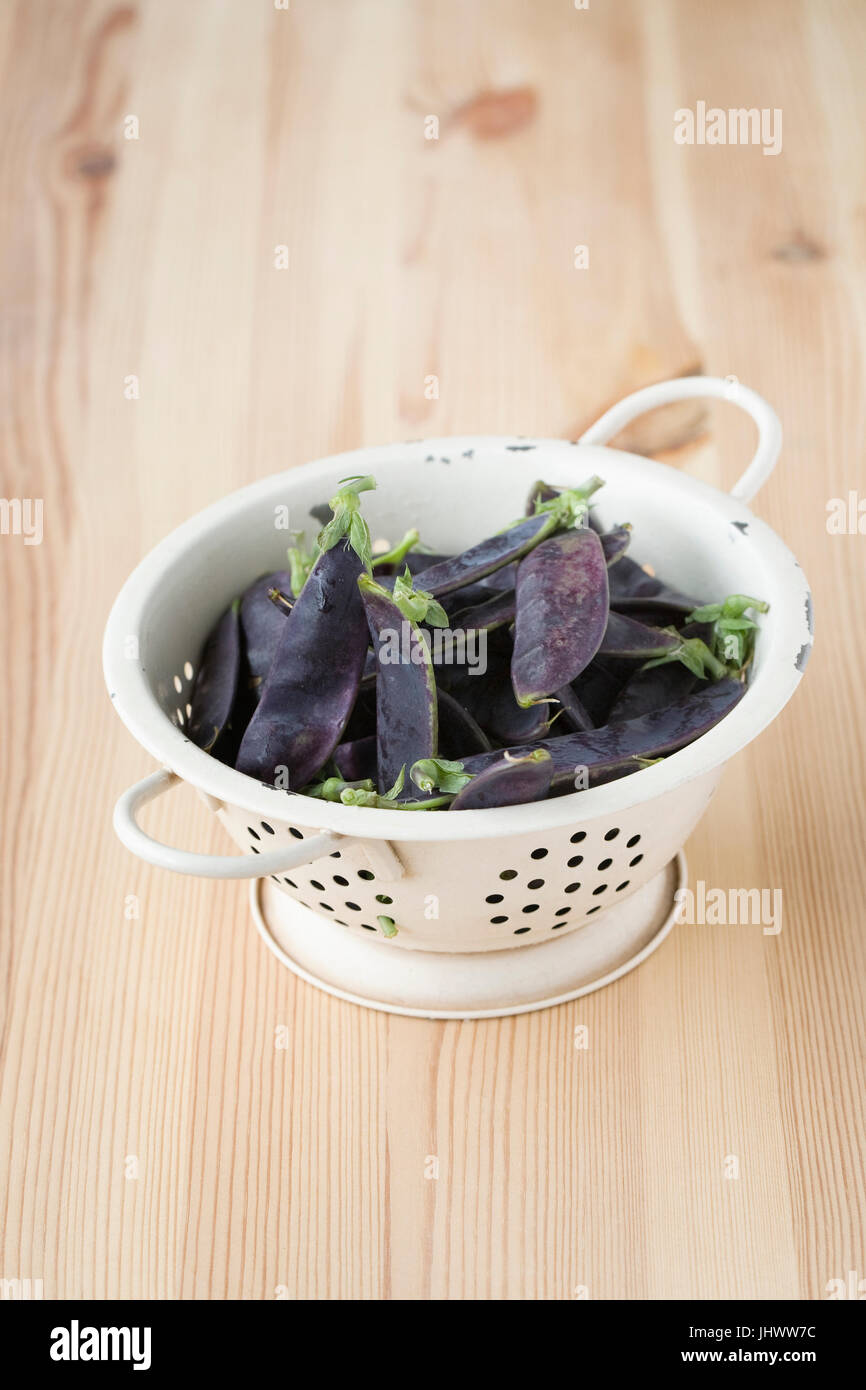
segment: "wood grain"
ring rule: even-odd
[[[826,500],[864,486],[866,315],[864,6],[743,0],[715,7],[668,0],[574,7],[526,0],[293,0],[287,13],[262,0],[8,1],[0,10],[0,466],[3,496],[44,498],[44,543],[0,536],[3,596],[0,1276],[43,1278],[46,1297],[484,1299],[825,1297],[828,1279],[866,1273],[863,1164],[864,909],[863,536],[826,533]],[[133,564],[173,526],[225,492],[277,469],[343,448],[431,432],[573,434],[627,389],[692,370],[739,377],[775,403],[787,431],[783,461],[756,506],[798,554],[815,587],[819,645],[805,684],[779,722],[736,760],[688,851],[691,876],[712,885],[781,887],[784,929],[684,927],[637,973],[589,999],[521,1019],[459,1026],[387,1018],[327,999],[277,967],[250,927],[244,889],[152,872],[121,849],[109,826],[114,797],[150,765],[111,711],[100,679],[100,633],[113,596]],[[633,427],[627,443],[726,486],[739,474],[752,439],[726,407],[666,411]],[[783,152],[674,145],[673,111],[697,103],[783,109]],[[225,848],[205,809],[184,790],[149,814],[155,832],[193,848]],[[577,244],[589,247],[589,269],[573,268]],[[128,894],[140,900],[140,920],[124,919]]]

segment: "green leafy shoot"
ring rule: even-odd
[[[473,774],[466,773],[461,762],[438,758],[430,758],[416,761],[410,770],[411,779],[420,790],[428,793],[437,790],[445,794],[454,795],[472,780]]]
[[[412,576],[407,565],[403,575],[396,577],[393,590],[393,601],[407,619],[416,623],[424,623],[433,627],[448,627],[448,617],[441,605],[433,596],[422,590],[414,589]]]
[[[363,574],[359,576],[358,583],[363,593],[376,595],[394,604],[402,616],[413,624],[425,623],[431,626],[448,627],[448,617],[441,605],[428,593],[413,588],[412,578],[407,566],[404,575],[395,577],[393,590],[387,588],[372,578]]]
[[[387,564],[398,564],[404,560],[407,554],[418,546],[419,540],[419,531],[415,528],[411,528],[404,536],[400,542],[385,553],[378,554],[373,557],[373,568]]]
[[[443,796],[420,801],[393,801],[388,799],[387,795],[378,793],[374,790],[347,786],[340,796],[341,804],[359,807],[376,808],[405,811],[423,811],[440,809],[448,806],[453,798],[449,796]]]
[[[398,928],[393,919],[387,916],[379,915],[377,920],[384,936],[387,938],[392,938],[398,934]]]
[[[551,514],[557,519],[557,527],[570,527],[582,522],[589,509],[589,499],[605,482],[598,475],[594,475],[578,487],[564,490],[555,497],[547,501],[535,500],[535,514]]]
[[[711,623],[713,627],[711,642],[715,657],[726,665],[727,672],[740,675],[750,663],[754,654],[755,634],[758,629],[757,621],[746,615],[749,608],[760,613],[768,612],[769,606],[765,601],[741,594],[732,594],[720,603],[705,605],[693,611],[687,619],[691,622]]]
[[[576,488],[564,489],[551,499],[542,501],[536,496],[534,515],[547,515],[553,517],[553,530],[566,529],[581,524],[589,510],[589,499],[605,482],[598,475],[594,475],[585,482]],[[519,525],[524,524],[527,519],[525,515],[511,522],[502,530],[507,531]]]
[[[292,593],[297,597],[300,593],[319,552],[306,549],[304,532],[296,532],[297,540],[287,551],[291,582]]]
[[[372,542],[368,526],[360,512],[360,493],[375,489],[375,480],[367,475],[342,480],[339,491],[328,503],[334,515],[318,534],[317,542],[322,552],[329,550],[345,537],[355,551],[368,573],[372,573]]]
[[[325,779],[319,783],[311,784],[306,788],[303,794],[319,799],[334,802],[340,802],[343,791],[349,789],[366,792],[375,792],[373,781],[369,779],[361,781],[347,782],[336,775]]]
[[[405,775],[406,769],[404,764],[401,768],[400,772],[393,786],[386,792],[382,794],[384,800],[389,801],[396,801],[403,789],[405,782]]]
[[[700,638],[681,639],[678,646],[661,656],[643,663],[640,669],[645,670],[679,661],[693,674],[701,679],[719,680],[728,674],[728,669]]]

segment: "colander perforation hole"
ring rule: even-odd
[[[629,862],[629,867],[635,867],[641,862],[643,858],[643,854],[639,854],[632,858]]]
[[[600,910],[601,904],[597,904],[587,910],[586,915],[590,915]]]
[[[371,871],[367,869],[358,870],[358,877],[366,881],[371,881],[375,879],[375,874]]]
[[[256,841],[260,841],[261,837],[257,831],[248,825],[247,830],[252,839]]]
[[[376,901],[381,904],[390,905],[393,903],[393,898],[385,894],[376,894]]]
[[[503,895],[495,893],[487,896],[485,900],[488,904],[495,904],[503,902]]]
[[[522,907],[522,912],[526,914],[535,912],[539,910],[539,904],[535,903],[531,903],[526,905]]]
[[[362,927],[366,930],[375,932],[376,928],[375,927],[365,923],[361,923]]]
[[[579,890],[581,886],[580,882],[575,881],[570,883],[566,886],[564,891],[567,893],[571,893],[575,892]]]
[[[581,843],[586,837],[586,831],[579,831],[571,835],[570,839],[570,843],[575,844]]]
[[[250,847],[252,852],[256,854],[259,854],[259,850],[254,843]]]
[[[508,881],[517,877],[517,871],[513,869],[508,869],[501,871],[499,875],[500,879]]]
[[[490,923],[496,925],[504,923],[509,920],[507,915],[498,915],[490,918]]]
[[[349,886],[349,880],[341,875],[333,875],[333,882],[341,887],[345,886]]]
[[[616,892],[620,892],[629,886],[629,880],[625,880],[616,887]]]
[[[620,832],[619,828],[612,828],[605,833],[604,837],[605,841],[612,841],[618,836]]]
[[[641,836],[640,834],[636,834],[627,840],[626,844],[627,848],[632,848],[640,842]]]
[[[514,930],[514,934],[524,934],[530,931],[532,929],[527,926],[523,926],[518,928]]]
[[[607,891],[608,885],[605,883],[599,885],[593,889],[593,896],[598,896],[603,893]]]
[[[334,911],[334,910],[329,903],[323,901],[320,901],[319,906],[326,911],[330,912]]]
[[[579,854],[571,857],[567,862],[567,866],[570,868],[578,867],[583,861],[583,856]]]
[[[266,822],[262,821],[260,824],[262,829],[267,833],[271,835],[276,834],[272,826]]]
[[[188,661],[184,663],[183,673],[186,680],[189,681],[193,680],[194,670],[192,664]]]
[[[540,847],[532,851],[530,857],[535,860],[544,859],[548,854],[548,848]]]
[[[177,674],[173,678],[173,683],[175,690],[178,694],[181,694],[183,690],[183,682],[181,678]]]
[[[536,878],[529,881],[528,885],[527,885],[530,890],[538,890],[545,886],[545,880]]]
[[[362,910],[360,906],[356,903],[350,901],[346,901],[344,905],[347,908],[351,910],[360,912]]]
[[[310,886],[317,890],[321,892],[325,891],[324,883],[323,884],[317,880],[310,879]]]
[[[297,890],[297,884],[288,877],[284,877],[284,882],[293,889]]]
[[[290,825],[289,829],[289,833],[293,838],[300,839],[304,838],[302,831],[296,827]]]
[[[341,858],[341,852],[339,851],[335,851],[331,853],[330,857],[337,858]]]
[[[611,866],[612,862],[613,862],[611,858],[606,858],[599,862],[597,866],[598,871],[604,871]]]
[[[572,909],[570,905],[566,905],[556,911],[556,917],[564,916],[570,913]]]

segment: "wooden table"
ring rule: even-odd
[[[147,0],[137,5],[10,0],[0,8],[0,410],[3,496],[44,498],[44,543],[0,536],[3,583],[2,1169],[0,1277],[42,1278],[46,1297],[484,1299],[825,1297],[829,1279],[866,1276],[863,1166],[864,788],[864,536],[828,534],[826,502],[863,486],[865,321],[864,6],[652,1],[574,7],[566,0],[290,0]],[[737,376],[775,403],[787,432],[782,462],[756,509],[791,545],[815,585],[819,648],[803,687],[777,724],[736,760],[687,852],[693,881],[783,889],[784,929],[774,937],[755,927],[682,927],[641,970],[598,994],[535,1016],[462,1026],[390,1018],[329,999],[279,968],[250,926],[245,889],[152,872],[122,849],[109,825],[115,795],[153,766],[110,709],[99,670],[101,629],[114,594],[133,565],[176,524],[231,489],[297,462],[366,443],[452,431],[573,435],[616,397],[650,381],[696,371]],[[752,437],[728,406],[663,411],[631,428],[628,445],[729,486],[742,468]],[[675,144],[673,111],[698,103],[783,110],[784,149]],[[152,812],[148,825],[190,848],[226,850],[223,834],[185,789]]]

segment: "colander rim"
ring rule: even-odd
[[[803,569],[782,539],[745,504],[709,484],[659,462],[608,446],[537,437],[467,434],[369,446],[326,457],[276,473],[235,490],[188,518],[146,554],[122,586],[109,614],[103,641],[103,669],[110,697],[125,726],[155,759],[202,793],[259,818],[366,839],[434,841],[496,837],[587,823],[660,797],[724,763],[760,733],[784,707],[802,677],[812,640],[810,591]],[[241,504],[254,503],[303,474],[308,478],[371,472],[376,461],[411,463],[411,453],[527,447],[581,458],[581,472],[603,472],[605,466],[637,466],[646,479],[712,506],[749,533],[744,537],[776,568],[789,571],[782,607],[774,602],[772,663],[765,652],[760,671],[737,706],[713,729],[660,763],[609,783],[532,804],[461,812],[457,823],[446,814],[349,807],[317,800],[263,784],[215,760],[192,743],[162,710],[139,661],[123,656],[124,640],[138,634],[150,594],[179,554],[190,544],[199,544]]]

